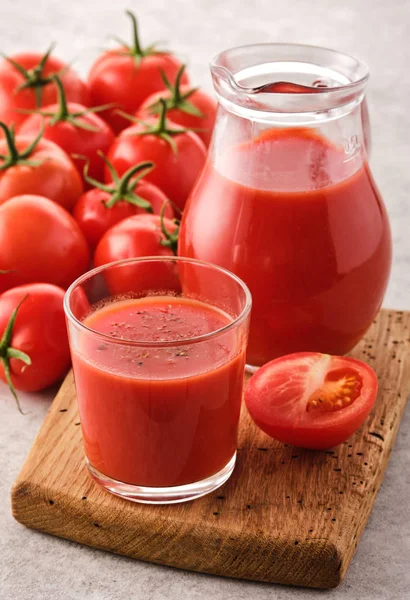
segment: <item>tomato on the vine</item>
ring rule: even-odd
[[[144,49],[140,44],[135,16],[129,11],[125,11],[132,21],[133,31],[133,40],[130,46],[124,42],[119,48],[104,52],[93,65],[88,76],[88,81],[92,105],[115,103],[116,107],[108,109],[102,113],[103,118],[111,125],[116,133],[127,127],[130,123],[117,111],[119,109],[133,115],[146,97],[155,92],[165,88],[161,72],[171,79],[175,77],[182,63],[177,58],[168,52],[157,51],[154,45]],[[188,78],[185,72],[182,78],[182,83],[188,83]]]
[[[70,363],[70,354],[63,306],[64,290],[54,285],[39,283],[35,283],[16,287],[0,295],[0,378],[7,382],[16,400],[18,401],[15,389],[31,392],[39,391],[59,381],[68,370]]]
[[[181,85],[181,80],[186,65],[182,65],[177,74],[174,84],[171,83],[165,74],[163,74],[163,79],[167,89],[162,91],[157,92],[147,97],[136,113],[136,117],[143,120],[161,113],[161,105],[159,101],[162,97],[166,102],[168,118],[175,123],[184,127],[194,130],[207,147],[211,138],[215,122],[217,105],[215,100],[203,91],[188,85]]]
[[[44,197],[33,195],[24,195],[12,198],[0,206],[0,271],[0,292],[25,283],[38,282],[51,283],[66,288],[88,268],[90,259],[87,243],[74,218],[58,204]]]
[[[96,249],[93,262],[96,267],[123,259],[152,256],[174,256],[176,252],[179,224],[163,216],[164,207],[161,215],[138,215],[125,219],[107,231],[101,239]],[[157,265],[147,264],[142,266],[126,266],[107,272],[105,276],[112,294],[128,293],[133,290],[133,283],[135,279],[139,290],[143,282],[146,288],[157,289],[160,281],[165,289],[174,289],[179,284],[175,264],[163,264]]]
[[[206,147],[194,132],[177,126],[167,119],[166,101],[160,99],[161,112],[157,119],[150,118],[148,122],[140,122],[134,118],[135,124],[125,129],[113,143],[108,156],[117,172],[121,175],[132,166],[139,162],[148,160],[155,162],[156,168],[147,175],[146,179],[159,187],[178,208],[182,211],[191,190],[206,160]],[[111,181],[111,174],[106,169],[106,182]]]
[[[104,170],[104,162],[98,151],[106,153],[114,140],[114,134],[110,126],[97,114],[99,107],[89,108],[77,103],[67,101],[66,94],[60,78],[56,76],[54,80],[58,90],[58,103],[46,106],[26,118],[19,128],[19,135],[36,136],[44,129],[42,137],[55,143],[67,153],[81,174],[84,164],[84,159],[88,161],[88,167],[90,176],[102,181]]]
[[[245,390],[245,402],[248,410],[255,423],[266,433],[279,441],[297,446],[314,449],[325,449],[340,444],[350,437],[364,422],[373,407],[377,394],[378,384],[376,375],[372,368],[361,361],[352,358],[333,356],[312,352],[300,352],[276,359],[262,366],[250,379]]]
[[[69,65],[52,55],[53,45],[44,55],[31,52],[23,53],[4,58],[0,63],[0,120],[9,125],[13,124],[18,125],[28,116],[21,111],[32,110],[43,106],[52,104],[57,101],[57,91],[52,76],[59,75],[65,88],[67,100],[89,106],[89,94],[87,86]]]
[[[119,222],[131,216],[147,212],[156,214],[160,214],[162,207],[166,205],[165,216],[171,219],[175,216],[172,207],[164,193],[156,186],[147,182],[143,179],[154,167],[153,162],[143,162],[132,167],[120,178],[108,160],[102,155],[112,176],[112,184],[102,184],[88,176],[87,171],[83,174],[87,182],[95,187],[82,195],[74,207],[73,215],[86,238],[90,248],[94,249],[104,233]]]
[[[5,135],[5,139],[0,140],[0,205],[9,199],[22,194],[34,194],[44,196],[54,201],[68,210],[72,208],[83,191],[83,186],[81,178],[75,166],[67,154],[58,146],[49,140],[41,139],[42,130],[34,140],[32,136],[20,135],[15,136],[13,127],[9,129],[4,123],[0,122],[0,127]]]

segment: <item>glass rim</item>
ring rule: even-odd
[[[369,69],[366,63],[360,59],[348,53],[339,51],[331,48],[308,44],[281,42],[265,42],[263,43],[257,43],[240,45],[222,51],[212,56],[210,63],[211,69],[221,67],[228,71],[230,70],[221,65],[221,60],[228,57],[238,51],[245,50],[274,48],[283,49],[287,48],[295,50],[300,49],[309,52],[320,51],[329,55],[342,57],[351,61],[361,68],[363,72],[362,76],[354,80],[347,83],[325,88],[313,88],[317,96],[339,92],[359,87],[368,81],[370,74]],[[245,92],[252,93],[251,87],[248,89],[237,83],[231,72],[230,75],[238,88]],[[282,97],[295,96],[295,94],[283,92],[269,92],[270,95],[279,95]],[[300,97],[312,96],[311,94],[301,92],[297,94]],[[274,56],[272,61],[275,62]]]
[[[138,257],[123,259],[113,262],[91,269],[76,279],[65,292],[63,305],[66,318],[75,326],[86,332],[104,340],[120,345],[139,347],[166,347],[183,346],[197,343],[208,340],[221,335],[233,328],[241,324],[249,314],[252,306],[252,297],[249,289],[242,279],[227,269],[210,262],[186,257],[172,256],[149,256],[145,257]],[[244,293],[245,297],[245,304],[238,316],[222,327],[210,332],[181,340],[177,339],[164,341],[142,341],[116,338],[87,326],[73,314],[70,305],[70,301],[73,291],[78,288],[81,284],[108,269],[112,267],[134,263],[142,263],[144,262],[166,262],[187,263],[210,268],[227,276],[238,284]]]

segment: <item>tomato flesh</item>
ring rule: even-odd
[[[350,437],[364,422],[373,407],[376,397],[378,384],[376,375],[371,367],[360,361],[350,358],[305,352],[293,354],[276,359],[261,367],[248,383],[245,393],[245,401],[249,412],[254,421],[265,433],[282,442],[312,449],[324,449],[340,444]]]
[[[330,371],[326,376],[322,385],[312,393],[307,402],[306,410],[336,411],[341,410],[347,406],[351,405],[360,395],[363,383],[360,374],[351,369],[337,369],[339,370]]]

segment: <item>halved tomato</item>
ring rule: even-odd
[[[265,433],[282,442],[311,449],[325,449],[340,444],[350,437],[365,421],[375,402],[378,387],[377,376],[371,367],[361,361],[355,359],[310,352],[302,352],[281,357],[266,364],[253,375],[245,389],[245,402],[251,416],[255,422]]]

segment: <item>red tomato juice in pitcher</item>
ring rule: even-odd
[[[196,300],[167,296],[152,296],[147,298],[115,301],[95,311],[82,322],[86,327],[119,340],[136,341],[138,345],[104,344],[104,339],[83,335],[72,354],[85,450],[91,465],[101,473],[121,482],[150,487],[178,486],[205,479],[222,469],[235,454],[245,359],[244,350],[233,356],[234,338],[216,336],[203,343],[183,345],[183,341],[218,330],[231,322],[231,317],[217,308]],[[144,346],[144,342],[169,342],[181,339],[181,346]]]
[[[215,162],[211,157],[189,199],[181,228],[179,254],[213,262],[232,271],[246,282],[252,294],[253,304],[247,362],[253,365],[260,365],[278,356],[297,351],[316,351],[334,354],[344,354],[356,344],[370,325],[381,304],[388,278],[391,259],[390,231],[384,206],[366,163],[354,156],[347,162],[344,151],[310,128],[268,129],[252,140],[229,148]]]

